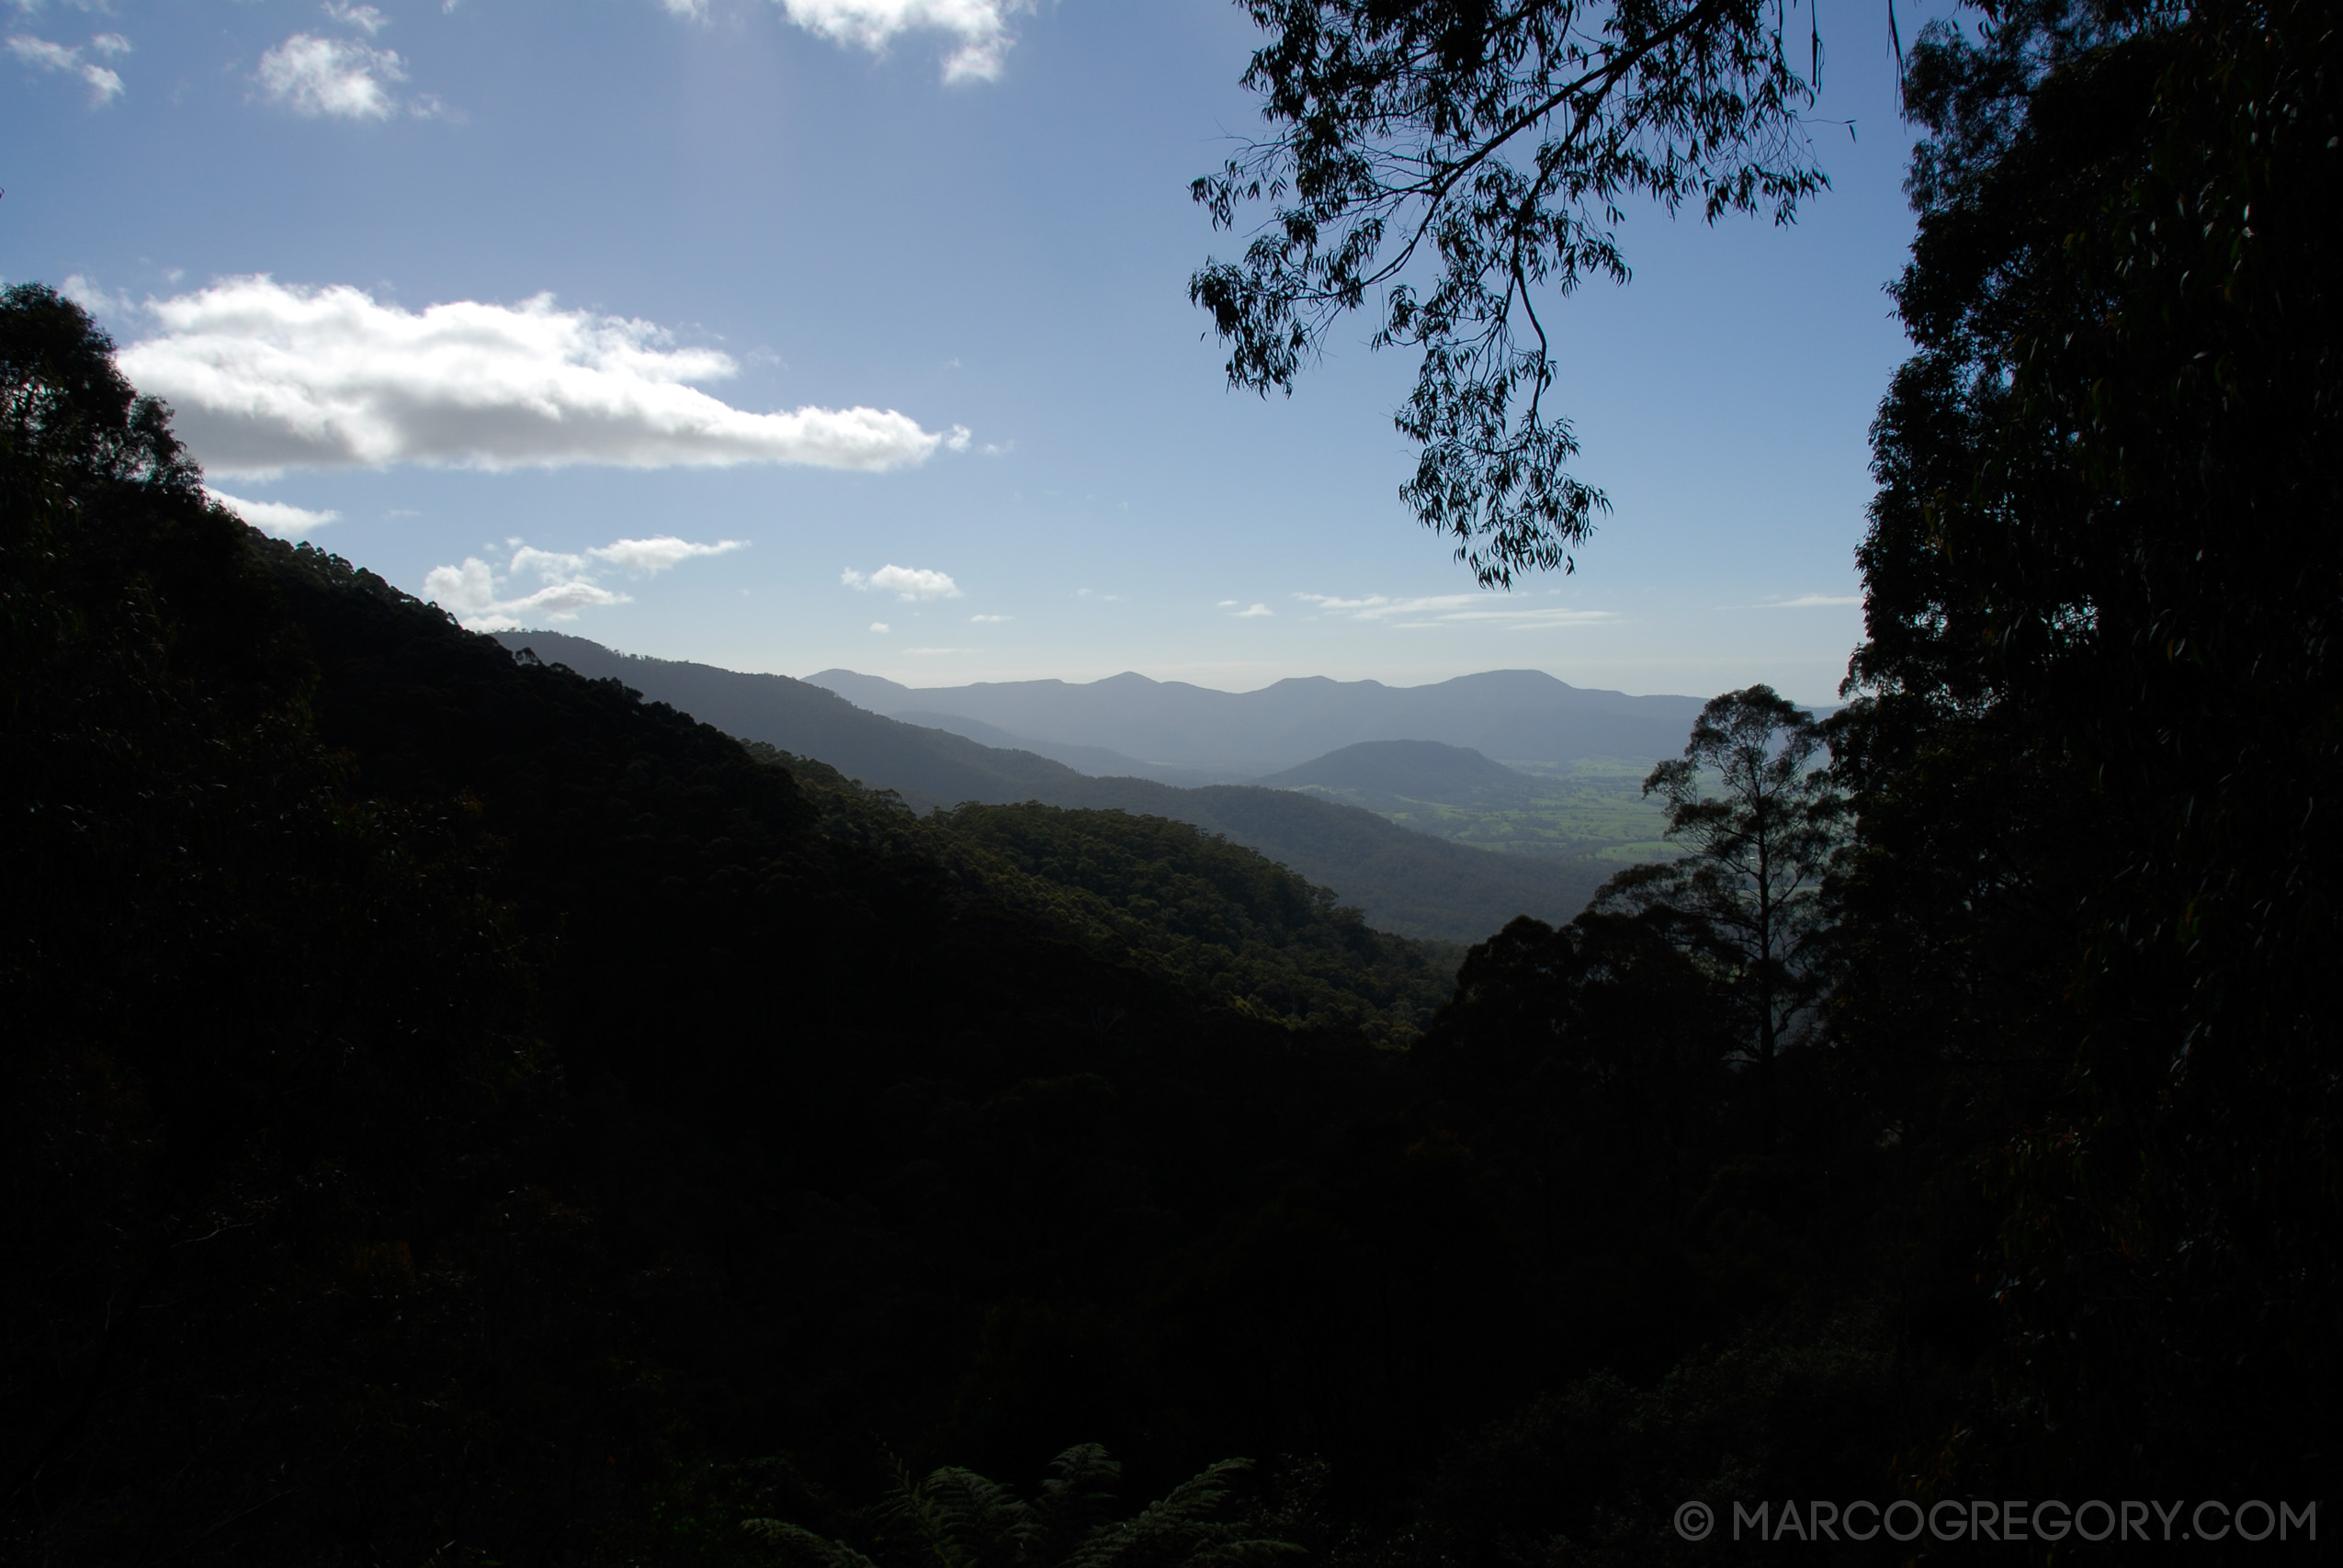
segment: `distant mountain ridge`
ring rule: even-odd
[[[1649,761],[1678,755],[1704,699],[1687,696],[1636,696],[1613,691],[1575,687],[1538,671],[1493,671],[1413,688],[1315,677],[1285,680],[1252,693],[1229,693],[1129,672],[1081,685],[1053,680],[918,688],[843,669],[831,669],[806,679],[874,713],[956,716],[1036,741],[1104,748],[1162,767],[1209,771],[1231,777],[1258,778],[1365,741],[1436,741],[1494,758],[1560,763],[1599,757]]]
[[[1183,787],[1254,781],[1222,771],[1182,768],[1152,763],[1102,747],[1049,741],[1016,735],[982,721],[956,715],[908,710],[885,716],[903,723],[946,731],[995,749],[1024,750],[1055,761],[1087,775],[1136,777]]]
[[[1394,824],[1369,810],[1293,791],[1242,784],[1184,788],[1141,777],[1094,777],[1030,750],[989,747],[958,734],[896,720],[856,706],[833,692],[792,678],[628,655],[564,633],[517,631],[496,634],[499,642],[594,679],[613,679],[730,734],[820,761],[868,785],[893,789],[922,809],[969,801],[1115,809],[1190,823],[1261,852],[1360,908],[1374,926],[1398,934],[1461,942],[1482,941],[1521,913],[1559,923],[1576,914],[1616,865],[1586,858],[1503,853],[1454,843]]]

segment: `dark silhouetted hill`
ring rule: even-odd
[[[815,685],[777,675],[741,673],[703,665],[625,655],[568,634],[527,631],[499,634],[498,640],[597,679],[614,679],[736,736],[823,761],[867,785],[896,790],[915,806],[1034,801],[1060,807],[1121,810],[1193,824],[1259,851],[1359,908],[1375,927],[1408,936],[1455,942],[1479,941],[1522,913],[1556,922],[1575,916],[1615,866],[1590,859],[1506,855],[1450,843],[1393,824],[1367,810],[1290,791],[1243,784],[1184,788],[1141,778],[1092,777],[1033,753],[984,747],[963,737],[871,714]]]
[[[1460,942],[1480,941],[1520,913],[1552,921],[1569,918],[1583,908],[1616,865],[1589,858],[1507,854],[1448,842],[1392,823],[1371,810],[1289,790],[1239,784],[1179,789],[1137,779],[1080,779],[1056,795],[1057,804],[1108,807],[1189,821],[1255,848],[1361,908],[1378,928],[1413,936]]]
[[[627,655],[577,637],[545,630],[497,634],[507,649],[530,649],[546,663],[560,663],[592,679],[614,679],[730,734],[826,762],[852,779],[896,791],[922,809],[959,803],[1038,798],[1054,784],[1079,776],[1065,764],[1033,753],[985,746],[958,735],[887,718],[858,707],[823,688],[780,675],[733,671],[712,666]]]

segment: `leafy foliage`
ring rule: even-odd
[[[1663,796],[1670,837],[1689,852],[1679,860],[1629,868],[1608,884],[1603,900],[1621,907],[1666,908],[1723,976],[1743,1020],[1743,1050],[1770,1092],[1776,1058],[1820,999],[1828,920],[1822,896],[1824,877],[1841,845],[1844,800],[1817,760],[1823,739],[1812,716],[1761,684],[1715,697],[1696,720],[1683,757],[1664,761],[1650,773],[1644,789]],[[1714,777],[1721,793],[1705,794],[1704,780]]]
[[[1557,370],[1539,298],[1567,296],[1587,276],[1628,276],[1615,232],[1630,198],[1698,207],[1707,218],[1768,209],[1781,222],[1824,184],[1798,121],[1820,63],[1819,34],[1809,30],[1806,73],[1797,69],[1784,10],[1749,0],[1248,0],[1247,9],[1270,35],[1245,75],[1273,132],[1193,186],[1217,228],[1234,229],[1240,209],[1265,201],[1274,209],[1239,262],[1206,262],[1189,288],[1229,347],[1229,384],[1261,392],[1291,386],[1334,324],[1373,300],[1381,316],[1374,344],[1422,350],[1415,392],[1394,422],[1422,450],[1417,474],[1402,493],[1424,525],[1449,536],[1484,584],[1510,583],[1517,571],[1568,565],[1608,502],[1566,469],[1579,447],[1568,423],[1543,402]]]
[[[2037,1463],[2090,1465],[2123,1443],[2140,1474],[2300,1476],[2313,1450],[2298,1393],[2335,1375],[2328,1335],[2343,1234],[2331,1180],[2337,1128],[2332,1014],[2322,975],[2337,942],[2335,833],[2322,807],[2337,787],[2337,377],[2332,225],[2337,175],[2337,38],[2325,8],[2282,3],[2197,6],[2032,4],[1990,11],[1983,29],[1930,28],[1914,57],[1910,98],[1930,134],[1914,165],[1921,234],[1896,296],[1919,351],[1897,376],[1875,430],[1880,490],[1864,550],[1868,632],[1836,745],[1861,809],[1862,852],[1848,893],[1856,950],[1848,1028],[1889,1063],[1915,1117],[1986,1163],[2004,1217],[1994,1269]]]
[[[1443,945],[1413,942],[1370,930],[1353,909],[1338,908],[1330,892],[1311,886],[1260,854],[1163,818],[1103,811],[1063,811],[1044,806],[967,806],[940,817],[940,829],[1060,890],[1069,919],[1113,934],[1129,949],[1237,1005],[1297,1021],[1339,1020],[1364,1028],[1369,1038],[1404,1044],[1447,998],[1458,953]]]
[[[877,1562],[933,1563],[950,1568],[979,1564],[1013,1564],[1022,1568],[1136,1568],[1149,1563],[1188,1568],[1274,1561],[1297,1550],[1288,1543],[1249,1537],[1242,1523],[1229,1519],[1232,1483],[1251,1468],[1246,1460],[1221,1461],[1183,1483],[1127,1520],[1111,1519],[1122,1469],[1099,1444],[1084,1444],[1059,1453],[1032,1501],[1016,1498],[1007,1488],[963,1468],[943,1467],[916,1483],[904,1473],[877,1512],[877,1535],[888,1544]],[[833,1568],[878,1568],[873,1560],[849,1546],[781,1521],[754,1517],[743,1528],[781,1548],[784,1555]]]

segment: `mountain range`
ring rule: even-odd
[[[1103,748],[1135,764],[1118,771],[1173,769],[1188,774],[1165,783],[1254,781],[1361,741],[1439,741],[1500,760],[1562,763],[1600,757],[1647,761],[1680,754],[1703,698],[1639,695],[1573,686],[1538,671],[1493,671],[1410,688],[1318,677],[1289,679],[1253,692],[1229,693],[1126,672],[1087,684],[1049,680],[918,688],[846,670],[832,668],[806,678],[869,711],[967,732],[967,723],[991,727],[980,739],[1037,750],[1044,745]]]
[[[1501,853],[1447,841],[1393,823],[1371,810],[1292,789],[1225,784],[1189,787],[1139,775],[1094,775],[1030,749],[987,745],[961,735],[868,712],[832,690],[787,677],[628,655],[567,634],[531,630],[497,634],[504,646],[595,679],[612,679],[728,733],[820,761],[866,785],[892,790],[922,811],[968,801],[1116,809],[1191,823],[1267,855],[1360,908],[1378,929],[1406,935],[1459,942],[1481,941],[1520,913],[1558,922],[1577,913],[1618,864],[1580,856]],[[1122,759],[1075,751],[1103,768]]]

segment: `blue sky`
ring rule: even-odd
[[[1137,671],[1236,690],[1310,673],[1414,683],[1488,668],[1538,668],[1578,684],[1702,694],[1762,679],[1805,701],[1828,701],[1861,628],[1852,557],[1869,490],[1865,430],[1903,343],[1882,291],[1909,240],[1884,6],[1827,7],[1825,89],[1813,130],[1836,186],[1791,230],[1634,215],[1624,231],[1634,283],[1591,286],[1556,311],[1585,477],[1617,507],[1568,576],[1486,594],[1397,499],[1414,457],[1389,423],[1413,366],[1351,330],[1288,400],[1229,393],[1184,281],[1206,254],[1231,253],[1185,192],[1259,121],[1239,81],[1256,35],[1224,0],[0,0],[0,277],[68,283],[115,334],[133,378],[169,394],[217,491],[481,624],[548,624],[629,650],[795,674],[842,665],[919,684]]]

